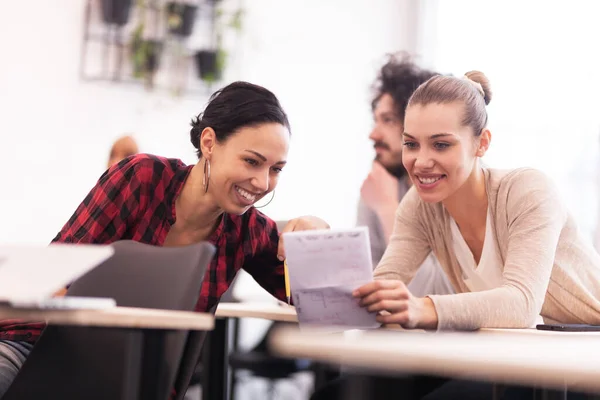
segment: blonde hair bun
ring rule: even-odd
[[[465,73],[466,78],[474,83],[477,88],[482,94],[484,98],[485,104],[488,105],[492,99],[492,95],[491,86],[489,80],[484,73],[476,70]]]

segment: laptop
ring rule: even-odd
[[[101,298],[54,297],[56,293],[112,256],[115,250],[109,245],[70,244],[57,243],[49,245],[0,245],[0,304],[7,304],[13,307],[32,308],[100,308],[113,307],[117,304],[113,299]]]

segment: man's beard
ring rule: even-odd
[[[401,179],[407,176],[407,171],[401,162],[400,164],[392,166],[384,166],[385,169],[393,176],[400,180]]]
[[[398,179],[401,179],[407,176],[407,172],[401,161],[401,155],[399,156],[400,160],[395,162],[391,165],[387,165],[382,162],[376,155],[376,159],[390,174]],[[374,144],[374,148],[379,147],[386,150],[391,151],[390,147],[385,143],[381,142],[377,142]]]
[[[407,171],[402,163],[391,165],[387,165],[383,164],[376,156],[376,160],[380,162],[380,163],[391,175],[395,177],[399,180],[406,177],[407,175]]]

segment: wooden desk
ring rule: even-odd
[[[591,336],[600,339],[600,331],[596,332],[592,331],[586,332],[563,332],[543,330],[538,330],[534,328],[520,329],[491,329],[485,328],[477,331],[476,333],[481,334],[504,334],[527,335],[534,335],[538,337],[543,336],[563,337],[566,336],[570,337],[587,336]]]
[[[44,321],[49,325],[74,326],[93,329],[101,327],[127,331],[133,342],[137,343],[134,350],[128,352],[126,375],[132,377],[136,377],[136,380],[126,380],[124,393],[137,393],[138,398],[152,399],[160,395],[150,388],[151,395],[145,394],[143,390],[139,390],[133,388],[145,387],[144,382],[157,382],[161,381],[163,369],[158,367],[165,363],[163,351],[166,345],[168,332],[176,330],[193,330],[208,331],[213,329],[214,323],[214,318],[213,314],[179,311],[121,307],[117,307],[102,309],[31,309],[0,306],[0,319],[17,319],[29,321]]]
[[[216,318],[257,318],[275,321],[288,322],[297,322],[297,315],[294,307],[269,303],[242,303],[222,303],[218,305],[215,315]]]
[[[477,379],[486,381],[523,384],[531,386],[560,387],[567,385],[573,388],[600,392],[600,333],[539,332],[532,330],[490,330],[468,333],[416,333],[380,330],[354,335],[327,334],[283,328],[275,331],[270,339],[270,344],[275,352],[283,356],[299,358],[309,358],[325,362],[370,369],[374,371],[402,373],[408,372],[459,378]]]
[[[102,309],[65,309],[61,310],[51,309],[27,309],[2,306],[0,310],[0,319],[21,319],[31,321],[44,321],[49,324],[68,326],[83,326],[106,327],[141,329],[195,330],[212,330],[214,326],[214,318],[211,314],[192,312],[123,307],[118,307]]]
[[[214,330],[208,335],[205,347],[210,350],[205,352],[203,360],[205,367],[204,380],[202,384],[203,392],[208,400],[230,400],[234,377],[230,371],[228,359],[232,349],[237,341],[236,333],[238,318],[256,318],[274,321],[297,323],[297,315],[294,307],[275,303],[245,302],[225,302],[219,304],[215,313],[216,320]]]

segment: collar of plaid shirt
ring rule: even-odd
[[[120,240],[128,239],[159,246],[163,244],[170,228],[175,222],[175,202],[192,167],[176,159],[169,159],[147,154],[140,154],[125,159],[105,172],[52,242],[108,244]],[[276,258],[279,236],[275,222],[254,208],[250,208],[244,215],[224,214],[219,225],[209,240],[216,248],[216,254],[207,270],[196,307],[196,311],[205,312],[213,311],[221,296],[228,288],[240,267],[249,272],[260,285],[280,300],[286,299],[282,263]],[[24,323],[14,320],[0,321],[0,339],[35,342],[44,327],[45,323]]]

